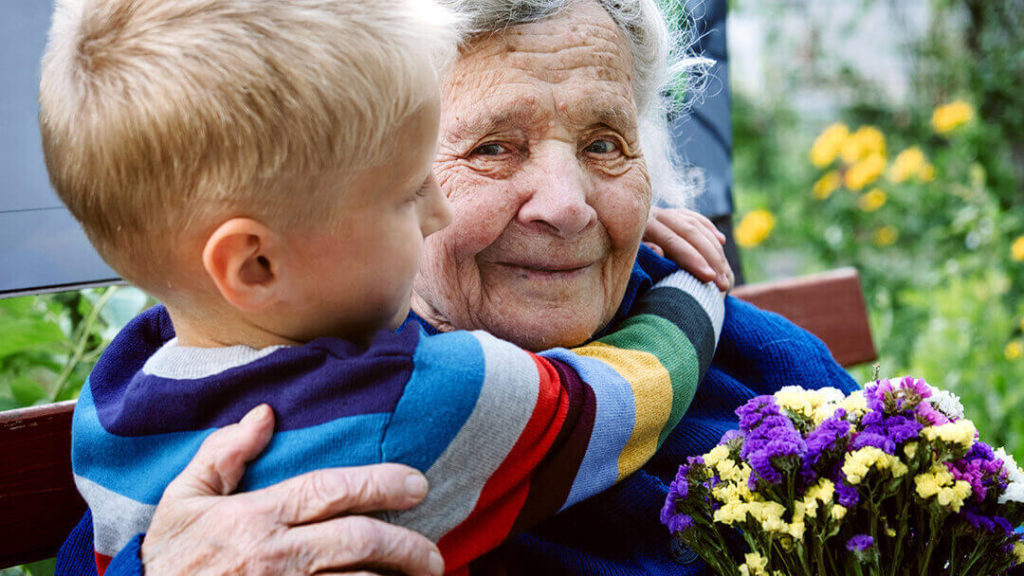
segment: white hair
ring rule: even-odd
[[[637,105],[640,141],[649,172],[656,201],[671,206],[682,206],[691,204],[694,191],[681,174],[679,160],[672,145],[667,121],[669,112],[681,112],[680,100],[663,96],[664,92],[683,72],[702,78],[712,61],[689,54],[691,39],[688,23],[668,22],[654,0],[597,0],[620,29],[630,46],[634,71],[633,89]],[[543,20],[569,8],[579,0],[438,0],[458,14],[461,19],[461,43],[466,44],[479,36],[501,32],[509,27]]]

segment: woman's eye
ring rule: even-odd
[[[473,155],[488,156],[497,156],[507,152],[507,148],[501,144],[497,143],[488,143],[478,147],[473,150]]]
[[[618,143],[609,139],[598,139],[588,145],[584,150],[584,152],[594,154],[599,154],[601,155],[615,153],[618,149]]]

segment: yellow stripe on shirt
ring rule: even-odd
[[[669,372],[652,353],[620,348],[597,342],[593,342],[573,350],[576,354],[593,358],[606,363],[627,380],[632,389],[636,411],[633,431],[618,459],[618,480],[636,471],[654,455],[659,437],[670,416],[673,404],[673,391]]]

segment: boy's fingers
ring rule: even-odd
[[[695,212],[679,210],[661,210],[657,215],[658,219],[670,229],[687,241],[691,242],[701,253],[708,264],[714,268],[716,274],[715,281],[722,290],[731,289],[734,279],[732,271],[725,253],[725,236],[716,228],[711,220]]]
[[[325,469],[313,471],[248,494],[256,501],[276,509],[277,520],[282,524],[293,525],[316,522],[347,514],[357,514],[374,511],[407,509],[419,503],[426,495],[428,487],[425,477],[413,468],[396,464],[380,464],[369,466]]]
[[[664,257],[664,252],[660,246],[653,242],[645,241],[644,244],[650,249],[658,255]]]
[[[392,573],[396,572],[413,576],[441,576],[444,570],[444,563],[436,546],[425,537],[408,529],[364,516],[351,516],[313,524],[293,527],[286,532],[290,548],[302,571],[311,574],[319,574],[326,571],[356,568],[373,572]]]
[[[713,267],[714,261],[706,256],[705,252],[712,252],[714,244],[703,234],[695,232],[695,228],[689,226],[685,232],[671,228],[661,221],[657,220],[651,220],[648,225],[643,239],[661,246],[665,257],[673,261],[702,281],[706,282],[714,280],[718,275],[718,271]]]
[[[245,471],[247,463],[256,458],[268,444],[273,434],[274,418],[271,408],[264,404],[253,409],[238,423],[219,429],[206,438],[189,464],[175,480],[169,484],[164,493],[170,499],[229,494],[235,490]]]

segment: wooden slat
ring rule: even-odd
[[[735,289],[733,295],[757,306],[780,314],[819,337],[829,348],[837,362],[846,368],[878,359],[871,334],[867,312],[857,272],[854,268],[842,268],[825,273],[778,281],[742,286]]]
[[[73,485],[70,462],[70,427],[74,401],[52,405],[0,413],[0,568],[52,557],[86,508]],[[876,356],[857,273],[854,269],[842,269],[833,272],[791,280],[744,286],[736,289],[732,294],[765,309],[779,313],[818,336],[826,343],[839,363],[848,366],[874,360]]]
[[[74,401],[5,412],[0,412],[0,568],[52,557],[86,509],[74,485],[71,473],[70,448],[71,419]]]

